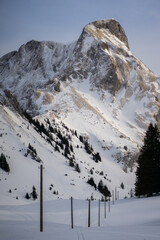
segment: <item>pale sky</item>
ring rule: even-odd
[[[124,29],[128,38],[131,51],[151,69],[155,73],[160,76],[160,0],[0,0],[0,57],[5,54],[11,51],[16,50],[23,44],[33,39],[39,41],[44,40],[55,41],[65,43],[77,40],[81,33],[84,26],[90,22],[98,20],[113,18],[117,20]]]

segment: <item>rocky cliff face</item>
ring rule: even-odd
[[[45,88],[50,82],[55,74],[62,69],[63,64],[68,56],[68,52],[69,44],[68,46],[52,42],[40,42],[32,40],[26,44],[21,46],[17,53],[16,51],[8,54],[2,57],[0,61],[1,85],[2,89],[6,88],[13,92],[21,103],[24,108],[28,108],[30,104],[31,95],[35,94],[37,88]],[[33,107],[36,108],[36,106]]]
[[[108,20],[96,21],[86,25],[77,41],[73,43],[66,45],[53,42],[40,42],[32,40],[26,44],[22,45],[18,51],[12,52],[4,56],[0,60],[0,77],[1,94],[6,89],[10,90],[17,98],[23,108],[29,110],[34,116],[52,110],[61,113],[71,112],[70,101],[72,101],[73,109],[79,110],[79,105],[88,106],[95,113],[97,107],[91,103],[84,92],[88,89],[89,94],[93,96],[97,92],[103,106],[111,111],[113,116],[119,116],[119,110],[123,110],[132,105],[134,118],[139,127],[146,129],[149,122],[159,120],[159,104],[160,96],[159,91],[160,87],[159,81],[155,75],[138,59],[133,55],[129,48],[128,40],[124,30],[115,19]],[[137,109],[135,102],[142,107]],[[82,91],[78,91],[77,87]]]
[[[128,39],[123,28],[122,27],[119,22],[118,22],[114,19],[109,19],[111,20],[106,20],[96,21],[92,23],[97,29],[109,30],[111,34],[112,34],[118,38],[121,42],[125,43],[125,44],[129,49]]]

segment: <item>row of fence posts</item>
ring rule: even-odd
[[[40,168],[40,232],[43,232],[43,166],[41,163]],[[114,190],[112,190],[112,200],[113,206],[116,199],[117,201],[119,198],[119,192],[117,191],[117,187],[115,187],[115,195],[114,194]],[[74,226],[73,217],[73,197],[71,197],[71,228],[75,227]],[[91,224],[90,219],[90,215],[91,211],[90,206],[90,201],[91,201],[89,198],[88,203],[88,226],[89,228]],[[100,201],[99,199],[98,210],[98,227],[100,227]],[[106,198],[105,196],[104,205],[104,218],[106,218]],[[109,211],[110,213],[110,198],[108,198],[108,203]],[[114,197],[114,195],[115,196],[115,200]]]
[[[91,213],[91,201],[89,198],[88,203],[88,227],[92,226],[91,225],[90,217]],[[104,205],[104,218],[106,218],[106,211],[107,213],[106,204],[107,199],[108,201],[108,212],[110,212],[110,198],[106,199],[106,198],[105,196]],[[73,215],[73,197],[71,197],[71,228],[74,228]],[[100,227],[101,210],[100,207],[101,207],[100,202],[101,202],[99,199],[98,204],[98,227]]]

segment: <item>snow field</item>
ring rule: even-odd
[[[67,240],[71,239],[80,240],[88,240],[92,239],[95,240],[99,239],[127,240],[129,239],[134,240],[156,240],[160,239],[160,229],[159,225],[160,221],[160,197],[151,197],[153,198],[127,199],[116,201],[114,205],[111,203],[110,213],[108,210],[108,202],[107,205],[107,209],[106,220],[104,217],[104,202],[101,202],[101,226],[98,227],[98,201],[91,201],[91,227],[88,229],[88,201],[84,200],[73,200],[73,208],[74,228],[71,230],[71,222],[70,199],[46,201],[44,203],[44,229],[43,233],[39,233],[39,203],[37,202],[25,205],[14,206],[4,205],[0,205],[0,240],[10,240],[12,235],[12,240],[41,239]]]
[[[32,159],[30,155],[25,157],[29,143],[37,150],[37,154],[43,162],[44,168],[44,188],[45,200],[51,200],[59,198],[69,198],[72,196],[78,199],[85,199],[90,198],[92,194],[94,198],[101,199],[101,194],[92,187],[86,183],[90,177],[93,177],[97,186],[101,178],[111,192],[117,186],[120,198],[124,198],[125,196],[129,196],[130,189],[134,182],[134,173],[126,173],[122,170],[121,166],[112,160],[112,154],[114,154],[114,148],[109,151],[102,151],[100,141],[98,144],[94,134],[91,131],[89,142],[93,143],[93,147],[96,146],[95,151],[99,151],[103,161],[96,164],[81,146],[82,145],[78,138],[73,135],[71,144],[72,143],[75,154],[76,160],[80,167],[82,173],[77,173],[74,169],[70,167],[67,159],[63,155],[58,152],[55,152],[53,147],[44,140],[25,119],[23,119],[6,107],[4,108],[1,107],[0,123],[1,131],[0,143],[2,152],[6,155],[11,170],[9,174],[0,169],[0,187],[1,193],[0,204],[19,204],[20,199],[24,203],[30,203],[31,200],[24,199],[26,192],[31,193],[33,185],[35,186],[39,196],[39,182],[40,176],[39,163]],[[121,190],[120,185],[123,182],[126,188]],[[92,176],[89,170],[94,168]],[[58,191],[58,195],[53,194],[54,191]],[[63,132],[65,130],[63,129],[60,124],[60,128]],[[103,176],[98,174],[103,171]],[[86,134],[83,130],[81,134]],[[50,191],[51,183],[53,186]],[[80,148],[76,148],[78,144]],[[46,114],[45,118],[49,116]]]

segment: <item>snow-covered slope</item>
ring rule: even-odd
[[[123,182],[126,188],[124,196],[134,187],[134,181],[135,161],[144,136],[145,131],[150,122],[156,122],[160,123],[160,80],[138,59],[133,55],[129,48],[128,40],[123,29],[115,19],[97,21],[86,25],[77,41],[73,43],[66,45],[53,42],[39,42],[33,40],[21,46],[18,52],[12,52],[4,56],[0,60],[0,84],[1,94],[0,101],[5,104],[4,95],[4,90],[7,89],[13,93],[16,97],[21,106],[40,121],[47,124],[44,119],[48,118],[51,123],[56,122],[57,126],[63,129],[61,121],[73,132],[77,131],[78,136],[85,136],[96,152],[99,152],[102,159],[101,163],[94,163],[84,150],[76,148],[77,145],[80,145],[79,140],[75,135],[73,138],[73,143],[75,147],[75,154],[82,169],[81,177],[84,169],[84,176],[87,178],[88,171],[80,161],[88,163],[92,162],[91,167],[95,167],[96,171],[100,172],[103,170],[111,181],[106,183],[110,191]],[[19,124],[22,128],[24,133],[23,140],[25,144],[25,152],[29,141],[32,141],[31,145],[35,145],[36,149],[40,148],[38,155],[44,161],[48,161],[52,156],[50,148],[53,147],[44,144],[44,139],[41,139],[34,130],[26,130],[23,124]],[[61,169],[66,168],[65,159],[62,154],[55,152],[56,160],[53,170],[55,166],[57,176],[55,181],[59,182],[59,190],[64,185],[59,178]],[[14,128],[14,134],[7,138],[7,135],[3,134],[2,143],[5,142],[4,149],[4,154],[10,156],[11,160],[16,161],[6,144],[10,140],[10,149],[12,149],[12,145],[17,144],[15,137],[19,139],[15,134],[17,130]],[[1,107],[2,115],[2,124],[6,126],[5,133],[10,134],[12,127],[12,113]],[[91,194],[84,190],[86,186],[86,179],[83,181],[78,178],[78,182],[83,182],[75,192],[76,197],[83,196],[83,191],[87,192],[87,196]],[[71,194],[71,190],[66,190],[62,193],[66,198]],[[19,152],[15,151],[18,156],[18,160],[24,151]],[[67,187],[64,189],[70,189],[72,185],[68,182]],[[87,185],[87,190],[92,191],[91,187]],[[95,177],[96,185],[100,179]],[[23,121],[18,118],[14,122]],[[38,143],[34,144],[34,138]],[[10,177],[10,182],[14,178]],[[52,166],[48,165],[51,170]],[[5,122],[7,118],[8,123]]]
[[[8,107],[0,106],[0,130],[1,128],[0,139],[1,152],[5,155],[11,171],[7,173],[0,168],[0,188],[1,194],[0,203],[3,204],[18,204],[18,199],[25,203],[32,200],[25,199],[26,192],[31,193],[33,184],[36,188],[39,195],[39,184],[40,172],[39,167],[42,162],[44,166],[44,185],[45,199],[69,198],[71,196],[80,199],[86,199],[92,196],[96,199],[102,196],[99,191],[87,183],[87,182],[92,176],[97,186],[100,180],[107,186],[111,193],[115,188],[119,189],[119,194],[120,198],[127,196],[129,196],[131,187],[134,183],[134,173],[126,173],[122,170],[121,166],[111,161],[107,161],[107,157],[102,159],[102,162],[94,162],[92,154],[88,154],[84,148],[84,144],[79,140],[79,136],[69,129],[59,120],[55,120],[50,123],[50,127],[52,126],[53,130],[51,134],[52,136],[52,140],[48,142],[48,138],[44,133],[40,133],[35,130],[35,126],[27,121],[27,119],[23,118],[16,112],[11,111]],[[59,132],[69,140],[69,144],[73,149],[67,157],[64,156],[65,144],[61,147],[57,144],[62,142],[59,137]],[[35,157],[29,149],[29,144],[36,150],[37,154]],[[44,126],[49,126],[47,116],[45,116]],[[73,167],[69,166],[71,156],[73,159],[74,165]],[[80,167],[80,172],[76,172],[76,163]],[[124,185],[124,189],[120,188],[122,181]],[[96,146],[93,145],[94,151],[96,154]],[[48,113],[48,118],[51,113]]]

